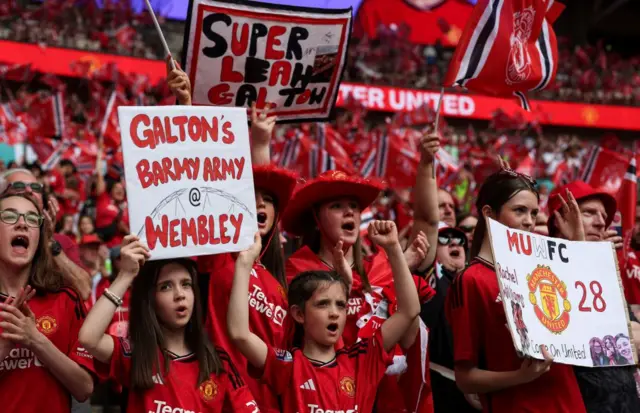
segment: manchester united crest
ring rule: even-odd
[[[536,13],[534,7],[529,7],[518,12],[514,13],[513,31],[510,38],[510,50],[507,67],[506,76],[506,80],[508,84],[520,83],[525,81],[530,77],[532,70],[531,56],[527,48],[527,44],[532,34],[533,24]]]
[[[44,315],[36,320],[36,325],[39,331],[46,335],[49,335],[55,332],[58,328],[56,319],[48,315]]]
[[[348,376],[344,376],[340,381],[340,389],[348,396],[352,398],[356,397],[355,396],[355,384],[354,379]]]
[[[199,389],[201,397],[207,402],[213,400],[216,396],[218,392],[218,385],[212,380],[210,379],[205,381],[200,385]]]
[[[529,291],[529,300],[534,307],[534,311],[537,317],[548,330],[555,334],[559,334],[567,328],[570,320],[569,314],[571,307],[568,297],[566,285],[552,272],[549,266],[538,265],[531,274],[527,275],[527,280]]]

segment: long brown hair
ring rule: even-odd
[[[166,351],[164,339],[158,318],[155,311],[155,295],[157,280],[163,267],[169,264],[177,264],[183,266],[191,276],[194,299],[193,313],[185,329],[185,340],[190,349],[195,353],[199,366],[198,385],[208,379],[211,374],[218,374],[222,369],[222,363],[215,349],[209,340],[203,326],[203,318],[195,263],[188,259],[176,259],[152,261],[145,263],[133,283],[130,303],[130,313],[129,332],[132,348],[132,358],[131,381],[132,388],[143,390],[154,387],[153,375],[161,373],[164,377],[169,373],[170,357]],[[165,364],[161,362],[161,354]]]
[[[40,292],[58,292],[63,286],[63,277],[59,270],[55,268],[49,246],[52,235],[47,223],[45,219],[39,229],[39,240],[37,248],[31,263],[28,284]],[[29,201],[36,207],[38,214],[42,216],[43,212],[37,199],[32,195],[26,192],[16,194],[6,193],[0,196],[0,207],[3,200],[13,197],[18,197],[23,198]]]
[[[483,183],[479,191],[476,203],[478,215],[478,222],[476,226],[470,253],[470,259],[475,258],[479,253],[487,231],[487,222],[482,212],[482,208],[488,205],[498,215],[502,207],[505,204],[513,197],[521,191],[532,191],[539,200],[538,192],[529,178],[523,175],[511,171],[501,170],[490,175]]]
[[[308,213],[308,217],[302,221],[308,224],[303,229],[303,234],[300,240],[301,245],[308,246],[314,253],[318,254],[320,251],[322,236],[315,218],[314,215],[318,209],[316,206],[313,210]],[[364,254],[360,235],[359,234],[353,247],[354,267],[356,273],[360,276],[364,291],[371,292],[371,285],[364,267]]]
[[[270,230],[262,239],[262,248],[260,262],[272,275],[281,285],[286,291],[288,287],[286,278],[284,254],[280,238],[280,232],[278,227],[279,219],[281,214],[279,210],[279,201],[275,195],[264,189],[256,187],[256,191],[260,191],[272,197],[275,214],[274,221]]]

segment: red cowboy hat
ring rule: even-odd
[[[361,177],[349,176],[344,171],[326,171],[313,179],[308,181],[298,188],[291,199],[282,219],[283,229],[289,233],[300,236],[304,217],[316,205],[324,201],[341,197],[355,197],[362,211],[372,204],[377,198],[383,187],[382,183]]]
[[[261,165],[253,166],[254,188],[264,190],[271,194],[276,198],[278,210],[281,212],[284,211],[297,183],[298,175],[294,172],[277,166],[272,164]]]
[[[601,200],[607,213],[606,226],[609,227],[617,210],[617,202],[613,196],[606,192],[597,190],[582,180],[577,180],[565,185],[554,189],[550,195],[548,203],[549,217],[547,224],[550,235],[556,230],[554,222],[555,220],[554,212],[560,210],[562,204],[558,196],[559,194],[566,201],[565,195],[567,190],[572,193],[578,203],[591,198],[595,198]]]

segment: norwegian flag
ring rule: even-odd
[[[379,131],[376,135],[376,145],[369,152],[366,157],[360,170],[361,174],[365,177],[375,177],[384,179],[392,186],[398,188],[408,188],[413,186],[420,158],[418,153],[405,146],[395,134],[391,133],[387,133]]]
[[[447,186],[456,176],[460,168],[455,158],[444,149],[440,149],[435,155],[436,163],[437,167],[436,174],[438,182],[441,187]]]
[[[115,89],[111,94],[105,110],[105,113],[100,126],[100,133],[99,135],[103,140],[105,147],[110,148],[119,148],[121,143],[120,134],[120,128],[117,113],[117,108],[122,105],[127,105],[126,101]]]
[[[624,178],[617,196],[617,203],[619,211],[622,216],[622,224],[623,234],[628,234],[635,227],[637,195],[637,171],[636,160],[633,156],[628,164],[628,167],[625,173]]]
[[[458,86],[480,93],[506,97],[516,95],[524,109],[531,110],[525,94],[528,91],[541,90],[553,83],[556,74],[558,57],[556,37],[551,25],[565,7],[554,0],[479,0],[469,19],[456,49],[443,86]]]
[[[63,154],[71,147],[72,143],[71,141],[66,141],[62,142],[58,140],[40,137],[32,137],[28,140],[30,145],[37,157],[39,162],[44,170],[50,170],[56,166],[63,157]]]
[[[629,158],[614,151],[597,146],[591,148],[586,157],[586,162],[582,162],[584,166],[580,174],[582,180],[593,187],[607,192],[613,195],[617,194],[622,184],[629,165]]]

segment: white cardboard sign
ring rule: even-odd
[[[118,107],[131,231],[150,247],[152,259],[160,259],[221,253],[243,250],[252,244],[257,227],[252,168],[245,109],[236,108],[172,106],[146,107]]]
[[[522,355],[542,359],[540,345],[546,345],[555,362],[580,366],[595,367],[630,365],[636,364],[629,324],[627,307],[619,279],[615,254],[612,243],[606,242],[574,242],[511,229],[493,220],[489,220],[490,232],[496,270],[509,329],[512,335],[516,350]]]

